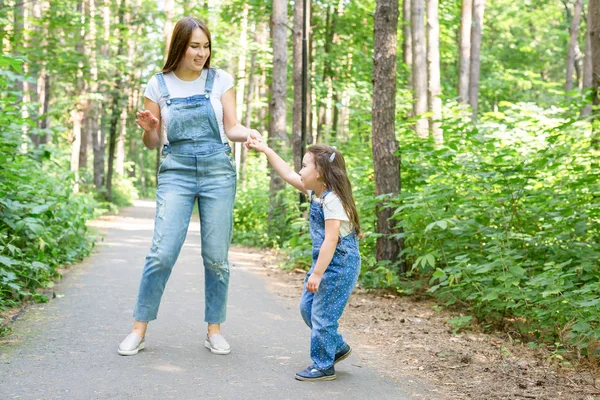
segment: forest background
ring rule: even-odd
[[[305,15],[302,2],[239,0],[185,2],[177,0],[0,0],[0,306],[1,312],[30,300],[48,301],[40,289],[52,287],[60,268],[87,257],[94,243],[85,221],[105,212],[115,212],[138,197],[153,198],[160,153],[144,149],[134,113],[142,107],[145,83],[161,69],[172,26],[182,15],[193,15],[207,22],[212,34],[212,64],[235,76],[238,117],[247,126],[258,129],[281,154],[299,169],[304,122],[305,144],[326,143],[338,148],[345,156],[365,236],[360,245],[363,261],[359,285],[409,295],[428,293],[442,304],[462,310],[464,315],[449,321],[458,332],[477,320],[485,330],[503,329],[515,332],[533,347],[546,346],[556,355],[594,356],[600,347],[599,136],[596,125],[600,66],[600,9],[599,0],[494,0],[312,1]],[[286,268],[309,268],[311,260],[310,234],[298,194],[271,173],[264,158],[235,145],[238,177],[233,243],[279,249],[288,255]],[[302,119],[302,24],[305,18],[309,29],[307,111]]]

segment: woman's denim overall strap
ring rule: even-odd
[[[229,145],[222,143],[219,128],[210,99],[214,80],[215,70],[211,68],[208,72],[205,93],[184,98],[171,98],[162,75],[157,73],[157,78],[169,110],[168,137],[169,143],[163,150],[164,157],[158,172],[157,200],[154,233],[151,249],[147,255],[133,318],[142,321],[150,321],[156,319],[163,291],[185,240],[194,204],[198,201],[201,235],[201,251],[205,275],[205,323],[220,323],[225,322],[229,279],[228,252],[232,234],[233,210],[236,188],[236,169]]]
[[[210,99],[214,83],[216,71],[214,68],[209,68],[207,74],[204,93],[182,98],[171,98],[162,73],[156,74],[161,92],[169,110],[169,121],[167,127],[167,133],[168,145],[164,152],[166,154],[170,151],[184,153],[196,153],[205,145],[223,144],[217,120]]]
[[[325,191],[321,197],[321,202],[311,201],[310,210],[310,228],[313,245],[313,264],[305,279],[300,306],[301,314],[305,322],[311,329],[311,349],[310,353],[315,367],[321,370],[327,369],[333,365],[336,352],[345,347],[344,339],[338,331],[338,321],[341,316],[358,278],[361,263],[356,234],[352,233],[339,239],[332,259],[323,274],[317,293],[313,294],[306,290],[306,283],[313,271],[325,238],[325,220],[323,208],[324,198],[332,191]]]

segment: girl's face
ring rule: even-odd
[[[183,67],[195,71],[201,72],[204,66],[204,65],[210,54],[209,43],[207,36],[200,28],[195,28],[192,32],[192,34],[188,48],[185,55],[180,64]]]
[[[308,151],[304,156],[302,162],[302,168],[299,172],[303,184],[306,189],[314,191],[319,194],[321,193],[324,187],[323,183],[319,179],[319,174],[317,170],[313,154]]]

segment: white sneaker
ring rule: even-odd
[[[205,347],[209,349],[214,354],[225,355],[230,353],[230,346],[224,337],[220,334],[214,334],[211,336],[207,336],[205,340]]]
[[[136,333],[131,333],[121,342],[118,348],[118,354],[126,356],[136,355],[140,350],[144,349],[145,345],[145,339]]]

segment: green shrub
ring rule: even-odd
[[[88,237],[86,222],[94,212],[95,202],[89,194],[73,194],[74,176],[62,170],[53,149],[42,146],[34,148],[26,135],[22,135],[22,129],[26,129],[29,134],[36,134],[36,129],[31,119],[22,119],[20,109],[14,105],[16,93],[3,90],[10,84],[20,77],[6,73],[0,76],[0,88],[6,94],[0,97],[0,124],[3,128],[0,134],[0,310],[15,306],[27,299],[46,301],[45,297],[36,291],[40,288],[52,287],[52,280],[60,276],[56,268],[79,261],[90,252],[94,244]],[[6,61],[7,57],[3,56],[0,61]],[[8,66],[0,62],[0,67]]]
[[[468,304],[478,319],[497,325],[512,324],[525,334],[549,341],[554,340],[565,330],[569,332],[568,340],[584,347],[588,339],[600,337],[598,321],[600,280],[599,265],[600,251],[598,194],[600,190],[597,152],[591,148],[590,124],[567,117],[575,113],[564,108],[543,109],[531,104],[506,104],[500,112],[485,114],[477,130],[463,123],[465,117],[458,109],[447,121],[444,132],[446,144],[439,148],[408,138],[402,147],[403,189],[401,196],[395,199],[396,216],[406,235],[406,256],[415,273],[432,277],[429,291],[449,304]]]

